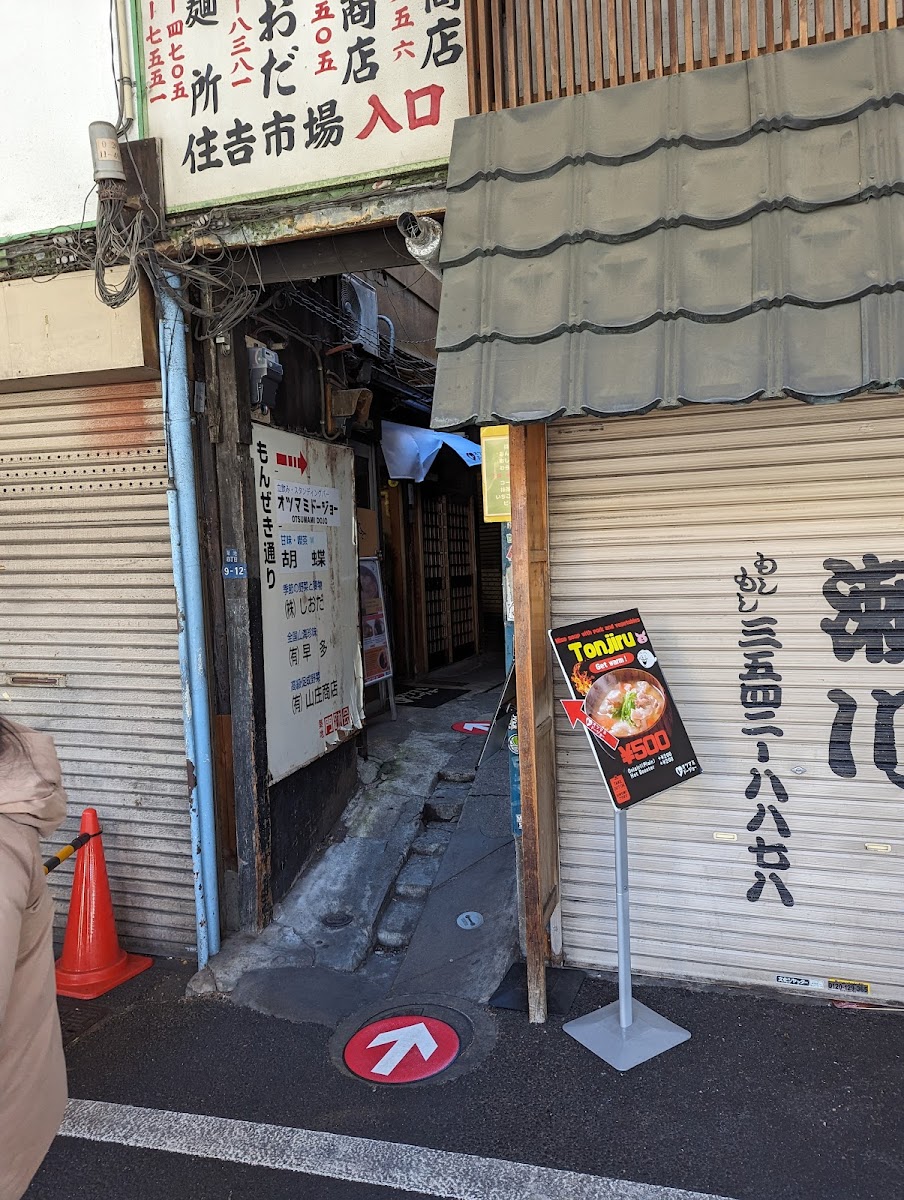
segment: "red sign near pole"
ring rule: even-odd
[[[415,1082],[437,1074],[452,1064],[460,1050],[460,1038],[451,1026],[437,1019],[419,1015],[391,1016],[365,1026],[350,1038],[343,1052],[344,1063],[355,1075],[372,1082],[398,1084]]]
[[[487,720],[479,721],[467,721],[457,722],[452,725],[452,730],[461,733],[479,735],[485,735],[489,733],[492,722]]]

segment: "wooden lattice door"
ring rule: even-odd
[[[423,494],[423,548],[426,634],[429,669],[435,669],[474,654],[478,649],[478,616],[474,502],[472,497],[460,497],[426,490]]]

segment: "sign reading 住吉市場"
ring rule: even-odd
[[[624,809],[701,774],[701,767],[667,685],[640,612],[633,609],[549,630],[549,638],[574,699],[562,702],[572,726],[584,725],[615,808]]]
[[[293,192],[353,178],[381,178],[403,170],[447,160],[454,121],[468,112],[464,17],[462,0],[205,0],[142,0],[142,56],[149,134],[161,140],[167,209],[182,209],[281,192]]]

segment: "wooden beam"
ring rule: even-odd
[[[523,889],[527,967],[529,1020],[535,1023],[544,1022],[547,1016],[545,970],[549,954],[547,922],[558,900],[558,845],[553,732],[553,689],[547,633],[549,625],[549,581],[546,449],[546,428],[542,423],[510,428],[512,515],[512,558],[515,623],[515,665],[517,678],[518,726],[523,828],[522,839]]]
[[[239,561],[247,564],[249,578],[225,580],[223,608],[228,662],[238,883],[239,924],[242,930],[255,932],[272,920],[269,793],[267,771],[260,577],[254,471],[251,452],[254,431],[250,418],[247,357],[242,329],[236,328],[225,343],[205,342],[209,433],[216,449],[216,496],[202,496],[201,504],[218,504],[220,549],[235,548]]]

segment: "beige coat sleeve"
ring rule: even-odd
[[[33,861],[26,839],[10,820],[0,817],[0,1028],[2,1028],[18,958],[23,917],[29,898]]]

